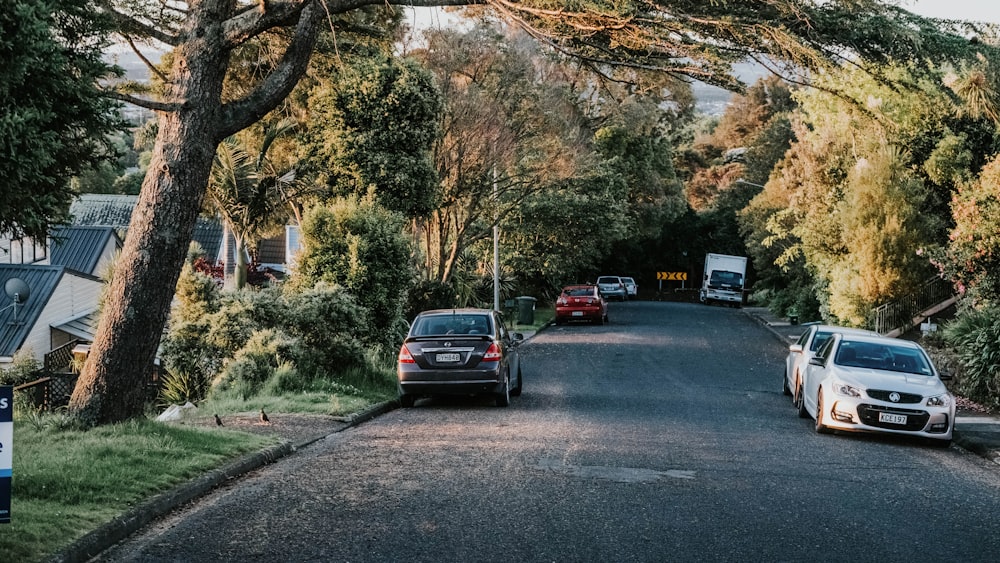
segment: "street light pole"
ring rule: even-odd
[[[493,193],[494,211],[493,234],[493,302],[494,310],[500,311],[499,258],[499,227],[498,222],[499,218],[499,214],[497,198],[497,173],[496,166],[494,163],[493,168]]]

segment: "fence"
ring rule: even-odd
[[[896,329],[909,329],[914,318],[921,312],[954,296],[954,292],[951,282],[936,276],[926,281],[917,291],[899,299],[879,306],[873,311],[869,328],[881,334],[886,334]]]
[[[35,380],[15,387],[14,391],[30,405],[41,411],[51,412],[67,405],[74,390],[79,375],[76,371],[73,350],[79,342],[72,341],[46,354],[44,360],[44,368],[38,372]],[[148,402],[154,401],[159,393],[162,379],[159,365],[154,365],[145,386],[145,397]]]

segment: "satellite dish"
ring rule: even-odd
[[[13,300],[15,304],[22,304],[30,297],[30,290],[27,284],[19,278],[14,277],[6,281],[5,286],[5,292],[8,297]]]

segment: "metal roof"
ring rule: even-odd
[[[129,225],[132,214],[138,202],[139,195],[99,194],[81,194],[71,203],[70,210],[73,224],[79,226],[105,226],[115,228],[123,238]],[[215,264],[219,259],[219,252],[222,242],[222,225],[218,218],[199,216],[196,223],[192,238],[200,244],[209,262]]]
[[[90,311],[51,325],[52,328],[60,330],[74,337],[88,342],[92,342],[96,333],[97,325],[100,318],[100,312],[96,309]]]
[[[73,224],[81,226],[109,226],[123,231],[128,228],[133,211],[138,201],[138,196],[134,195],[99,194],[81,194],[71,203],[70,210]]]
[[[109,240],[114,240],[118,249],[122,246],[121,240],[111,226],[98,227],[94,226],[72,226],[56,228],[51,232],[50,261],[54,265],[62,265],[74,270],[88,274],[94,274]]]
[[[30,291],[28,298],[22,303],[15,306],[12,299],[4,292],[0,292],[0,341],[0,356],[12,356],[22,345],[64,274],[65,267],[54,265],[34,265],[0,264],[0,287],[5,287],[9,279],[18,278],[27,284]]]

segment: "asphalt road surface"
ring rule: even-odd
[[[103,561],[563,562],[692,561],[997,561],[1000,557],[1000,468],[957,447],[941,449],[908,440],[876,436],[815,434],[809,421],[798,418],[779,384],[785,350],[771,334],[739,310],[685,303],[629,302],[611,304],[611,324],[550,327],[523,345],[524,394],[504,410],[485,400],[418,401],[415,408],[397,410],[320,442],[213,493],[100,556]]]

